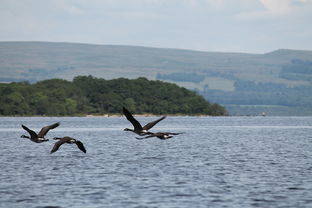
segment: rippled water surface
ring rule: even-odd
[[[97,207],[155,207],[159,208],[190,207],[312,207],[312,117],[167,117],[151,130],[159,131],[185,132],[166,141],[157,139],[136,140],[134,133],[122,131],[125,127],[131,127],[130,123],[123,117],[102,118],[98,117],[80,118],[76,117],[40,118],[9,118],[1,117],[0,122],[0,207],[76,207],[80,208]],[[64,144],[57,152],[50,154],[54,140],[38,144],[19,137],[26,132],[20,127],[21,123],[37,131],[44,125],[48,125],[60,121],[61,125],[47,134],[47,138],[70,136],[82,141],[87,149],[86,155],[74,145]],[[153,117],[137,118],[143,123],[156,119]]]

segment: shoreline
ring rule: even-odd
[[[53,115],[21,115],[3,116],[1,115],[0,117],[84,117],[93,118],[91,117],[107,118],[111,117],[115,118],[120,117],[124,117],[124,115],[122,114],[110,114],[96,115],[89,114],[85,115],[63,115],[59,116]],[[133,114],[134,117],[157,117],[161,116],[176,117],[223,117],[221,116],[216,116],[201,114],[200,115],[194,114],[162,114],[158,115],[154,114]]]

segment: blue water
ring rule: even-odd
[[[184,134],[178,135],[169,140],[149,139],[136,141],[134,133],[122,131],[125,127],[131,127],[130,123],[123,117],[102,118],[98,117],[81,118],[77,117],[29,118],[11,118],[1,117],[0,122],[0,207],[75,207],[79,208],[98,207],[127,207],[134,208],[153,207],[157,208],[210,207],[312,207],[312,117],[168,117],[151,130],[158,131],[184,132]],[[47,134],[47,138],[70,136],[82,141],[87,149],[87,154],[82,153],[75,145],[64,144],[57,152],[50,154],[54,140],[38,144],[19,137],[26,132],[19,125],[23,124],[35,130],[58,121],[62,124]],[[141,117],[137,119],[144,123],[156,119],[153,117]]]

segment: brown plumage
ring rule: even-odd
[[[49,140],[44,138],[44,137],[48,132],[51,129],[53,129],[59,126],[61,124],[58,122],[51,125],[43,127],[38,134],[32,130],[27,127],[23,125],[21,125],[23,129],[27,131],[29,133],[30,137],[25,135],[20,136],[23,138],[27,138],[34,142],[39,143],[44,142]]]
[[[73,138],[66,136],[62,138],[58,138],[56,137],[52,139],[56,140],[60,140],[56,142],[53,147],[50,153],[56,152],[62,144],[66,143],[70,144],[74,144],[75,143],[80,150],[85,153],[86,153],[86,150],[82,142]]]
[[[156,124],[162,120],[166,118],[166,116],[164,116],[156,120],[149,123],[142,127],[142,126],[133,116],[124,106],[123,108],[123,112],[127,119],[127,120],[131,122],[134,128],[134,129],[125,128],[124,131],[131,131],[141,136],[147,135],[152,133],[148,131],[150,129]]]

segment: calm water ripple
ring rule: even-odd
[[[129,122],[124,118],[114,117],[107,118],[95,117],[88,118],[70,117],[46,117],[42,118],[32,117],[0,117],[0,140],[1,144],[0,173],[0,207],[15,207],[54,208],[75,207],[79,208],[108,207],[116,208],[123,207],[137,208],[142,207],[172,208],[183,207],[312,207],[312,117],[168,117],[153,128],[154,132],[162,130],[185,133],[166,141],[156,139],[136,140],[134,134],[122,131],[126,127],[131,127]],[[64,144],[57,152],[50,154],[54,141],[37,144],[19,137],[25,132],[19,125],[23,124],[35,130],[57,121],[61,121],[61,126],[47,134],[48,138],[67,135],[81,140],[86,146],[87,154],[82,153],[76,146]],[[155,119],[150,117],[140,117],[139,121],[146,122]]]

